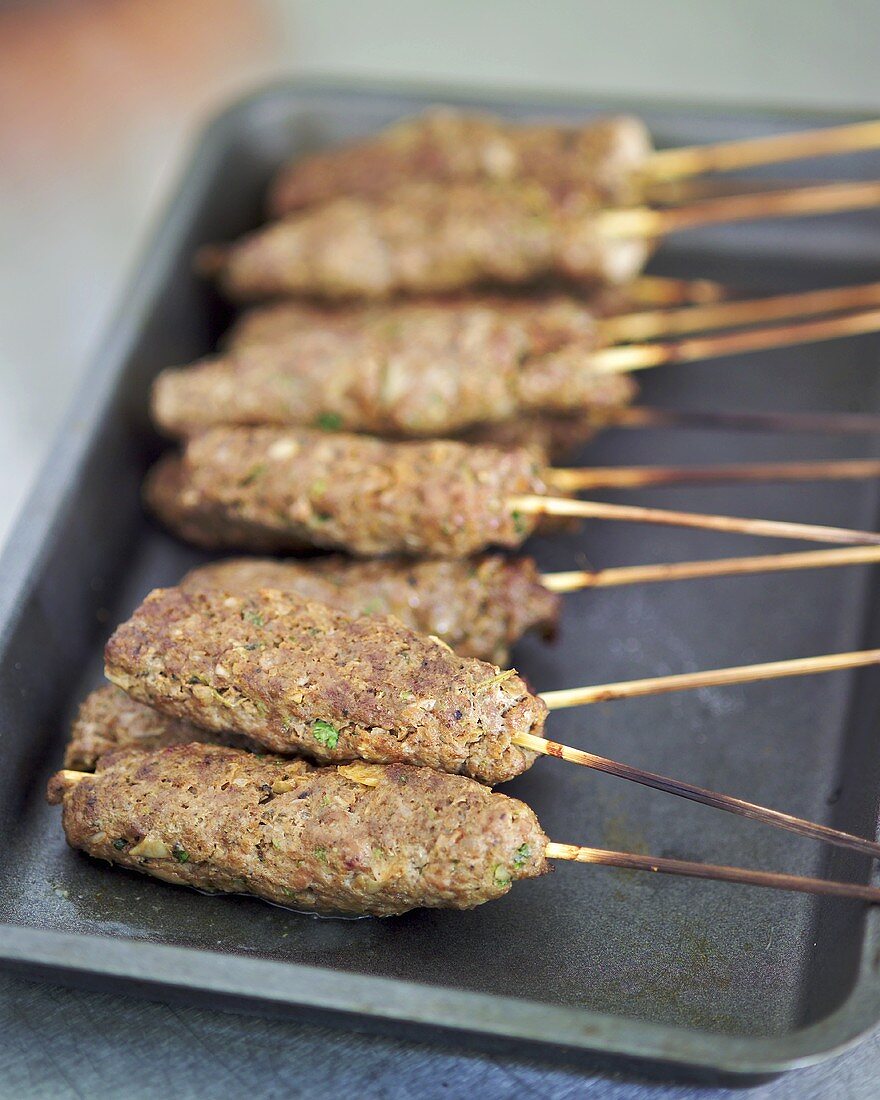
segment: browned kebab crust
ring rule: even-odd
[[[335,428],[394,437],[449,436],[477,425],[509,421],[524,412],[602,412],[629,404],[637,388],[628,376],[591,371],[589,358],[598,341],[591,312],[573,300],[559,297],[517,309],[483,304],[409,304],[345,312],[302,309],[289,313],[290,333],[260,340],[253,337],[225,355],[160,373],[152,390],[152,415],[159,429],[174,437],[185,437],[219,424],[320,426],[327,421]]]
[[[348,616],[342,612],[269,588],[241,595],[173,588],[154,591],[113,635],[105,648],[106,676],[135,699],[208,730],[243,734],[272,751],[304,754],[326,763],[358,759],[379,763],[407,763],[470,776],[488,784],[501,783],[527,770],[536,755],[513,743],[519,734],[541,734],[548,710],[514,671],[501,672],[495,665],[457,655],[441,641],[415,633],[393,619]]]
[[[244,302],[303,295],[333,301],[353,299],[380,301],[399,295],[443,294],[494,285],[523,286],[554,275],[592,286],[622,283],[636,276],[651,251],[646,237],[610,237],[603,233],[595,203],[580,190],[561,195],[537,184],[451,184],[418,183],[404,185],[378,199],[338,198],[266,226],[223,249],[209,248],[196,261],[203,270],[217,274],[222,291],[233,301]]]
[[[186,721],[173,718],[134,700],[119,688],[111,684],[92,691],[82,703],[72,726],[64,757],[64,768],[92,771],[101,756],[120,748],[137,748],[149,750],[196,741],[201,741],[259,751],[260,746],[248,738],[228,732],[207,732]]]
[[[401,316],[427,309],[456,312],[465,307],[479,308],[521,323],[528,331],[530,344],[536,356],[554,350],[571,341],[594,338],[599,319],[658,306],[653,297],[646,300],[642,279],[633,283],[600,288],[587,295],[576,288],[530,287],[527,294],[510,287],[505,291],[422,297],[414,301],[403,299],[388,303],[321,303],[299,299],[285,299],[254,305],[239,312],[220,342],[224,352],[233,352],[290,340],[318,326],[344,332],[356,330],[382,317]],[[717,300],[718,291],[707,299],[708,288],[717,286],[696,281],[679,287],[679,297],[665,304],[683,305]]]
[[[240,595],[267,587],[328,605],[352,615],[393,616],[406,626],[422,634],[438,636],[461,656],[475,657],[505,667],[509,661],[510,648],[529,630],[538,630],[547,638],[555,635],[561,607],[561,596],[546,589],[533,559],[483,555],[474,559],[426,560],[390,559],[360,562],[337,556],[305,561],[247,558],[223,560],[193,569],[180,583],[186,591],[209,589]]]
[[[650,136],[641,120],[632,116],[600,117],[578,126],[512,122],[487,113],[438,108],[400,122],[363,141],[339,146],[297,159],[280,170],[270,190],[269,210],[276,217],[311,204],[344,195],[380,196],[404,179],[427,179],[439,182],[536,180],[547,185],[588,191],[598,202],[615,203],[632,201],[634,176],[652,152]]]
[[[470,908],[506,894],[513,881],[546,873],[546,839],[532,811],[525,804],[467,779],[418,767],[361,765],[314,768],[300,760],[261,757],[228,747],[186,743],[150,752],[128,749],[103,756],[95,773],[73,784],[60,772],[49,783],[48,800],[63,805],[63,826],[70,846],[102,859],[174,883],[209,891],[249,894],[296,909],[381,916],[400,914],[417,907]]]
[[[463,441],[503,447],[530,448],[550,462],[559,462],[587,443],[606,422],[610,409],[602,408],[584,414],[568,415],[523,414],[509,420],[477,425],[455,435]],[[329,308],[301,302],[285,301],[251,308],[243,312],[227,334],[223,346],[230,353],[288,340],[319,322],[326,325],[345,324],[344,319],[359,311],[363,315],[376,312],[379,307]],[[519,296],[485,295],[465,300],[476,301],[490,309],[515,311],[517,316],[529,309],[529,333],[534,346],[542,351],[551,350],[570,334],[573,340],[582,333],[583,307],[575,298],[556,294],[534,302]],[[594,296],[590,298],[590,310],[600,317],[633,304],[622,287],[601,295],[601,302]],[[609,376],[623,381],[631,391],[623,400],[628,404],[635,396],[637,387],[630,375]],[[433,304],[456,307],[463,299],[435,299]],[[404,309],[407,303],[399,303],[397,308]]]
[[[189,441],[181,458],[165,457],[149,475],[144,489],[148,505],[163,522],[184,539],[207,548],[279,552],[309,546],[343,550],[360,557],[385,555],[466,557],[492,546],[518,547],[535,528],[536,519],[519,513],[509,504],[512,497],[546,492],[535,452],[466,444],[447,440],[395,443],[369,437],[298,428],[216,428]]]

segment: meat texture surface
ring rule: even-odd
[[[359,300],[380,301],[399,295],[443,294],[490,286],[524,286],[554,275],[590,287],[620,284],[634,278],[642,269],[651,251],[645,235],[609,235],[603,228],[602,213],[590,196],[577,190],[563,196],[538,184],[453,184],[417,183],[404,185],[377,199],[339,198],[312,207],[264,227],[224,249],[210,248],[199,255],[201,269],[217,275],[222,291],[235,302],[305,295],[330,301]]]
[[[83,702],[73,723],[64,758],[64,768],[92,771],[102,755],[123,748],[150,750],[190,742],[206,742],[259,750],[259,745],[242,736],[227,732],[208,732],[184,720],[178,720],[134,700],[113,684],[92,691]]]
[[[49,802],[63,803],[63,824],[69,845],[90,855],[174,883],[211,891],[249,894],[296,909],[335,913],[389,916],[420,907],[468,909],[505,894],[515,880],[544,874],[546,838],[528,806],[468,779],[421,768],[361,764],[315,768],[300,760],[256,756],[236,749],[202,744],[184,744],[150,752],[126,750],[102,756],[96,773],[72,782],[69,774],[59,773],[49,782]]]
[[[456,654],[440,640],[418,635],[393,619],[357,618],[270,588],[238,597],[221,591],[188,591],[178,588],[155,590],[113,635],[105,648],[106,677],[133,698],[207,730],[242,734],[273,751],[303,753],[324,763],[359,759],[379,763],[409,763],[467,775],[491,785],[516,777],[534,762],[535,754],[515,744],[518,736],[542,732],[548,709],[515,672]]]
[[[212,589],[238,595],[269,588],[292,593],[304,599],[320,602],[352,615],[393,616],[416,632],[439,637],[462,656],[476,657],[500,666],[508,663],[510,647],[532,628],[550,637],[556,630],[561,602],[559,595],[549,591],[542,583],[533,559],[486,555],[474,559],[412,561],[401,559],[356,562],[337,556],[306,561],[247,558],[223,560],[194,569],[180,582],[185,590]]]
[[[289,163],[277,176],[271,190],[269,204],[272,215],[278,216],[327,199],[348,195],[378,197],[405,178],[440,182],[467,181],[503,182],[533,180],[564,190],[575,188],[593,196],[596,202],[617,203],[632,201],[635,175],[652,152],[650,136],[642,121],[632,116],[601,117],[579,126],[513,122],[486,113],[437,108],[401,121],[364,141],[324,150]]]
[[[368,437],[306,429],[256,428],[216,428],[190,440],[181,456],[166,456],[149,475],[145,490],[148,506],[173,530],[186,540],[208,548],[278,552],[307,546],[344,550],[355,556],[466,557],[492,546],[518,547],[534,529],[537,521],[510,504],[516,496],[545,493],[540,461],[534,452],[441,440],[395,443]]]
[[[636,388],[629,376],[592,371],[589,358],[596,345],[591,315],[586,308],[561,298],[519,310],[478,305],[409,305],[383,309],[326,312],[309,324],[294,310],[297,331],[262,342],[255,339],[223,356],[164,371],[153,386],[152,413],[157,426],[170,436],[185,437],[221,424],[322,426],[400,438],[453,435],[475,426],[513,420],[523,413],[558,412],[603,415],[632,401]]]

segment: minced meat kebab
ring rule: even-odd
[[[394,916],[418,907],[468,909],[505,895],[515,881],[545,874],[551,858],[742,883],[879,902],[880,889],[855,883],[841,883],[549,842],[530,807],[465,777],[402,765],[353,764],[315,768],[300,760],[263,757],[216,745],[189,743],[153,751],[123,750],[102,756],[94,774],[65,770],[51,777],[46,797],[62,807],[62,821],[69,846],[111,863],[201,891],[251,895],[292,909],[335,915]]]
[[[527,286],[553,276],[588,288],[631,281],[643,268],[656,242],[670,233],[703,225],[780,217],[803,216],[874,207],[880,202],[880,183],[856,181],[727,197],[680,207],[597,209],[584,193],[575,192],[563,197],[535,183],[521,185],[416,183],[400,187],[380,199],[342,198],[318,205],[256,231],[228,246],[209,246],[198,253],[197,264],[205,274],[214,275],[230,300],[242,302],[301,295],[330,300],[384,300],[395,296],[456,293],[486,286]]]
[[[483,304],[439,305],[410,304],[343,315],[337,311],[301,324],[295,335],[248,345],[188,367],[163,371],[153,386],[152,413],[159,429],[181,438],[221,424],[325,426],[389,436],[447,436],[481,424],[509,421],[524,413],[596,413],[599,418],[630,403],[637,389],[629,376],[591,371],[590,354],[601,344],[589,310],[572,300],[556,299],[511,310]]]
[[[166,454],[146,477],[145,500],[157,516],[183,539],[207,548],[234,548],[268,552],[311,547],[344,550],[355,556],[467,557],[493,546],[517,547],[534,531],[542,517],[601,518],[827,542],[877,544],[877,533],[776,521],[669,511],[566,498],[563,493],[596,483],[594,471],[549,469],[534,450],[492,447],[445,440],[399,442],[313,429],[220,427],[190,439],[182,455]],[[821,476],[873,476],[873,462],[866,470],[823,469]]]
[[[71,783],[71,773],[58,773],[49,784],[49,801],[63,804],[63,824],[69,844],[91,855],[172,882],[208,891],[249,894],[296,909],[389,916],[417,907],[470,908],[505,894],[515,880],[545,874],[547,839],[530,807],[467,778],[418,767],[356,764],[316,768],[303,761],[255,755],[223,746],[189,743],[151,752],[134,749],[108,753],[99,760],[96,772]]]
[[[587,308],[574,301],[558,298],[515,310],[483,304],[402,305],[346,312],[337,309],[302,325],[298,333],[160,374],[153,388],[153,416],[158,426],[169,434],[183,437],[219,424],[325,426],[395,437],[448,436],[476,426],[513,420],[523,414],[593,414],[599,423],[620,417],[637,389],[625,372],[672,362],[687,362],[874,331],[880,326],[877,283],[861,287],[804,293],[803,310],[821,295],[870,295],[875,307],[836,318],[811,318],[801,323],[752,327],[743,332],[705,335],[689,339],[618,345],[608,341]],[[796,296],[783,296],[784,307],[799,316]],[[778,299],[767,299],[754,305],[778,308]],[[705,315],[701,306],[683,312]]]
[[[546,491],[535,452],[439,440],[403,443],[318,430],[258,427],[212,429],[188,442],[182,455],[165,455],[148,477],[145,493],[149,506],[168,526],[186,540],[205,547],[276,551],[311,546],[342,549],[361,557],[400,553],[409,556],[464,557],[492,545],[517,546],[535,529],[537,520],[509,507],[510,497]]]
[[[281,216],[315,203],[346,196],[378,198],[405,179],[423,179],[440,183],[537,181],[548,186],[583,191],[599,203],[615,205],[633,198],[633,177],[649,158],[653,148],[646,126],[633,116],[603,117],[579,126],[513,123],[485,113],[465,112],[446,108],[432,110],[400,122],[366,140],[301,157],[281,171],[272,186],[269,205],[273,216]]]
[[[500,666],[508,664],[510,647],[531,629],[551,638],[555,632],[560,612],[560,596],[544,585],[533,558],[484,555],[471,559],[436,559],[432,560],[382,559],[362,562],[334,556],[305,561],[247,558],[223,560],[193,569],[180,584],[186,590],[212,589],[238,595],[265,587],[287,592],[355,615],[392,616],[419,633],[438,636],[462,656],[476,657]]]
[[[108,641],[105,653],[106,677],[137,700],[206,729],[241,734],[276,752],[303,752],[325,763],[357,759],[383,763],[412,763],[468,775],[494,785],[521,773],[535,760],[535,754],[514,744],[518,734],[541,734],[548,710],[515,672],[457,654],[440,640],[420,635],[392,619],[353,616],[270,588],[237,596],[214,590],[189,591],[174,588],[154,591]]]
[[[272,216],[282,216],[310,205],[343,196],[380,197],[405,179],[439,182],[537,182],[563,192],[576,191],[590,195],[598,204],[619,205],[642,200],[652,184],[707,173],[876,147],[880,142],[880,127],[874,122],[655,152],[647,126],[638,117],[623,115],[592,118],[578,124],[506,119],[489,113],[439,107],[402,120],[370,137],[297,158],[279,172],[270,190],[269,206]]]

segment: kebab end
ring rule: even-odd
[[[170,882],[212,892],[249,894],[294,909],[326,913],[391,916],[419,907],[468,909],[506,894],[514,881],[546,873],[546,838],[533,812],[523,802],[491,791],[475,781],[422,768],[360,764],[316,768],[303,761],[263,756],[217,745],[183,744],[148,752],[135,749],[108,753],[99,760],[96,773],[76,780],[71,772],[59,772],[48,782],[47,801],[63,805],[63,825],[69,845],[92,856]]]

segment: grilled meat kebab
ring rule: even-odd
[[[456,184],[416,183],[399,187],[381,198],[338,198],[259,229],[228,247],[211,247],[200,253],[198,264],[207,273],[216,275],[224,293],[236,303],[302,295],[329,300],[357,299],[379,301],[398,295],[444,294],[489,285],[520,286],[553,276],[591,286],[619,285],[633,278],[643,269],[653,246],[644,233],[609,233],[593,198],[580,190],[563,196],[537,184]]]
[[[72,783],[70,773],[59,772],[49,783],[48,801],[63,805],[63,826],[71,848],[166,881],[209,891],[250,894],[297,910],[390,916],[418,907],[469,908],[504,895],[516,880],[545,874],[547,839],[530,807],[463,776],[444,774],[428,768],[359,764],[316,768],[301,760],[257,756],[231,747],[190,743],[153,751],[123,750],[102,756],[95,772]]]
[[[160,374],[153,387],[152,414],[159,429],[174,437],[186,437],[217,425],[273,425],[318,426],[394,437],[449,436],[477,426],[513,420],[526,413],[604,414],[630,404],[638,388],[629,376],[592,371],[588,358],[600,343],[591,311],[573,299],[558,297],[529,304],[409,304],[345,313],[304,309],[286,314],[297,331],[261,342],[253,337],[227,354]]]
[[[505,667],[509,662],[510,647],[531,629],[550,639],[556,632],[562,598],[543,585],[534,560],[526,557],[508,558],[497,555],[483,555],[474,559],[430,560],[384,559],[362,562],[336,556],[307,561],[248,558],[223,560],[193,569],[180,584],[187,592],[208,589],[240,595],[262,588],[271,588],[324,604],[353,615],[393,616],[406,626],[422,634],[438,636],[462,656],[471,656]]]
[[[239,733],[275,752],[299,752],[325,763],[358,759],[379,763],[407,763],[467,775],[492,785],[511,779],[532,765],[536,754],[513,743],[522,734],[541,734],[548,709],[515,672],[456,654],[441,640],[420,635],[392,619],[360,618],[270,588],[242,595],[174,588],[154,591],[110,638],[104,654],[107,678],[137,700],[210,731]]]
[[[615,205],[633,199],[633,178],[653,151],[649,131],[637,117],[625,116],[599,118],[578,126],[512,123],[490,114],[438,108],[404,120],[363,141],[320,152],[296,160],[281,171],[272,186],[269,203],[272,216],[280,216],[312,204],[345,196],[380,197],[406,179],[423,179],[441,183],[537,181],[547,186],[588,193],[596,202]]]
[[[210,549],[235,548],[269,553],[310,546],[341,550],[363,557],[392,554],[429,557],[467,557],[492,545],[516,547],[536,529],[537,518],[510,510],[511,497],[547,492],[541,476],[543,466],[534,452],[441,440],[395,443],[364,436],[305,429],[259,428],[215,428],[189,441],[182,455],[165,455],[148,476],[145,493],[149,506],[168,527],[187,541]]]

